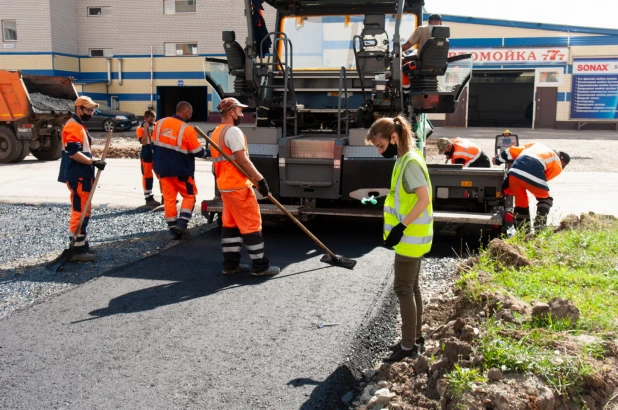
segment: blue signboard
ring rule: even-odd
[[[573,68],[570,119],[576,119],[614,120],[618,118],[618,58],[588,58],[584,59],[574,59]]]

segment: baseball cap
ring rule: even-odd
[[[86,96],[81,96],[75,101],[74,106],[78,107],[82,106],[88,108],[92,108],[99,107],[99,104],[93,101],[90,97]]]
[[[439,154],[444,154],[446,150],[446,149],[450,143],[450,140],[447,138],[439,138],[437,142],[437,147],[439,151]]]
[[[241,103],[235,98],[231,97],[229,97],[221,100],[217,107],[217,109],[221,112],[225,112],[237,106],[244,108],[248,107],[248,106]]]
[[[570,155],[565,152],[561,151],[558,151],[558,155],[560,159],[564,162],[565,166],[569,164],[570,160]]]
[[[435,20],[439,20],[441,21],[442,19],[440,14],[435,13],[430,15],[428,21]]]

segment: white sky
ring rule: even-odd
[[[618,0],[590,0],[580,1],[566,0],[562,1],[550,0],[517,0],[513,1],[487,0],[462,1],[458,0],[425,0],[425,10],[429,13],[436,13],[467,17],[474,17],[542,23],[559,24],[574,26],[606,28],[618,30]]]

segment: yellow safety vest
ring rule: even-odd
[[[402,239],[394,248],[396,253],[403,256],[419,258],[431,250],[433,235],[433,211],[431,202],[432,196],[432,189],[427,168],[420,151],[416,150],[407,153],[396,163],[392,173],[390,190],[384,205],[384,240],[393,228],[405,219],[419,199],[415,193],[407,194],[403,187],[403,172],[407,164],[411,161],[416,162],[421,168],[427,180],[430,196],[430,205],[420,214],[418,218],[410,223],[405,230]]]

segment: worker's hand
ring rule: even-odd
[[[264,177],[263,179],[258,182],[258,187],[257,189],[258,191],[262,196],[267,197],[269,193],[269,187]]]
[[[384,242],[384,246],[389,247],[393,247],[398,244],[403,236],[404,230],[405,232],[406,227],[407,226],[402,223],[400,223],[394,227],[390,232],[388,236]]]
[[[494,165],[498,165],[496,161],[497,156],[494,156],[492,159],[492,164]]]
[[[106,165],[106,161],[104,160],[93,160],[92,165],[96,167],[96,168],[100,170],[104,170]]]

